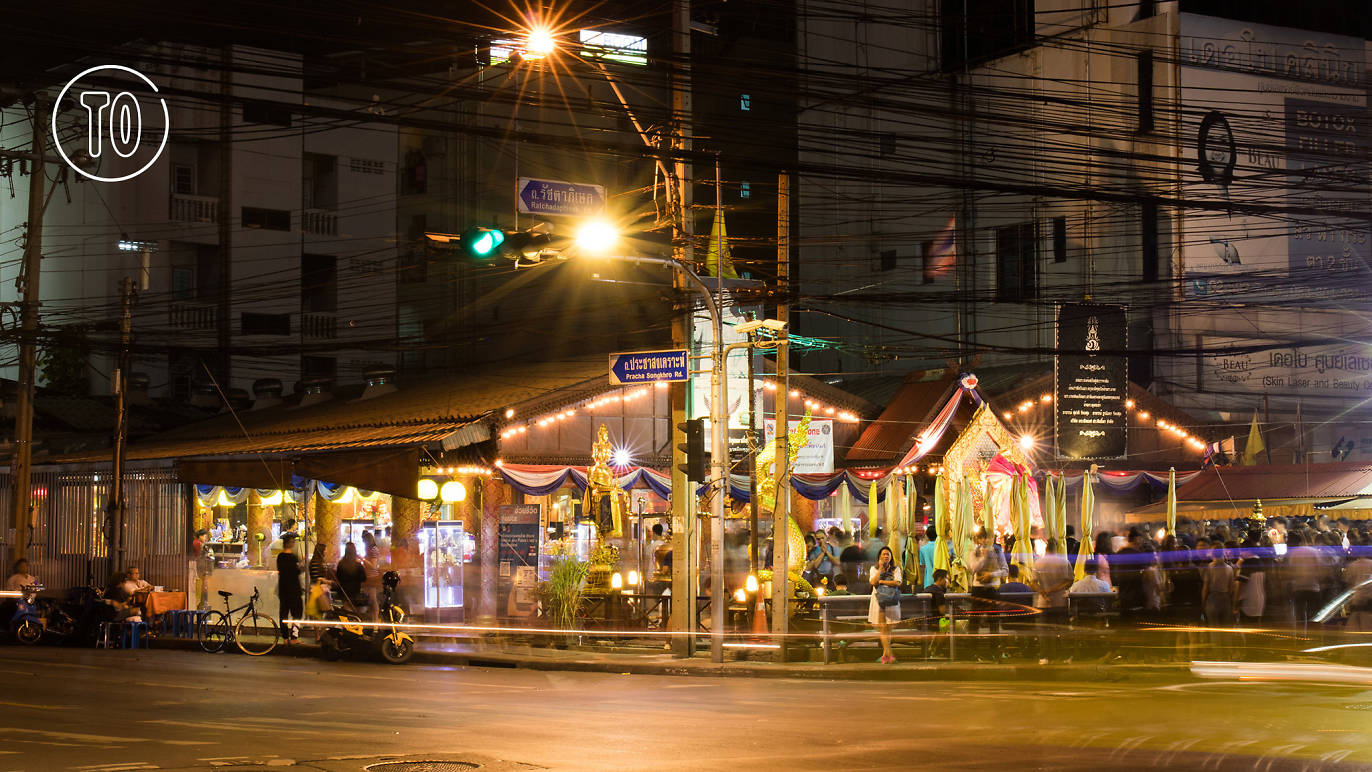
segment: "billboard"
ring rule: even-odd
[[[1273,339],[1238,338],[1225,336],[1203,336],[1199,389],[1228,393],[1251,393],[1256,395],[1372,398],[1372,348],[1360,344],[1344,342],[1298,347]]]
[[[1182,169],[1183,199],[1210,205],[1183,210],[1180,250],[1188,297],[1228,301],[1334,302],[1363,294],[1355,285],[1371,276],[1367,223],[1340,214],[1366,211],[1369,201],[1366,54],[1362,39],[1193,15],[1181,14]]]
[[[834,423],[832,419],[812,419],[808,428],[808,439],[797,455],[792,473],[832,473],[834,469]],[[764,443],[771,443],[776,435],[776,419],[767,419],[764,423]],[[800,424],[800,420],[790,420],[789,425],[790,432],[794,432]]]
[[[1093,304],[1064,304],[1057,307],[1056,348],[1054,375],[1054,420],[1055,442],[1058,457],[1069,459],[1120,459],[1126,455],[1128,382],[1127,369],[1127,316],[1125,307]]]

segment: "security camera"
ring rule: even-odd
[[[766,319],[764,320],[752,320],[736,325],[735,330],[740,333],[747,335],[764,328],[776,333],[786,331],[788,324],[774,319]]]

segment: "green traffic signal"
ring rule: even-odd
[[[502,230],[482,228],[476,228],[465,234],[462,240],[462,245],[465,251],[473,257],[484,258],[497,254],[501,246],[506,240],[505,234]]]

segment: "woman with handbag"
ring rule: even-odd
[[[879,662],[885,664],[890,664],[896,661],[891,649],[891,626],[900,621],[900,600],[901,570],[895,562],[892,550],[888,547],[883,546],[878,554],[876,564],[869,571],[869,582],[872,586],[872,593],[869,608],[869,622],[876,627],[883,652]]]

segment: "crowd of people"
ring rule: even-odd
[[[1036,538],[1026,577],[1006,558],[1014,552],[1013,537],[999,537],[980,530],[974,536],[972,552],[960,561],[950,544],[948,563],[966,566],[970,596],[990,604],[1006,593],[1034,594],[1034,604],[1048,621],[1066,617],[1068,594],[1113,593],[1120,617],[1126,621],[1155,621],[1215,626],[1289,624],[1307,627],[1329,603],[1341,598],[1348,603],[1347,630],[1372,630],[1372,523],[1320,517],[1208,522],[1184,521],[1171,533],[1158,524],[1134,526],[1117,533],[1106,530],[1094,534],[1093,548],[1085,558],[1070,526],[1062,549],[1051,539]],[[930,525],[911,545],[902,533],[889,538],[880,527],[866,539],[835,527],[806,534],[805,578],[830,594],[867,594],[882,586],[874,572],[883,571],[884,550],[906,559],[895,559],[897,577],[905,592],[926,592],[935,582],[935,529]],[[1077,561],[1085,559],[1083,578],[1074,581]],[[872,613],[870,622],[880,625],[886,614]],[[984,623],[994,628],[997,620],[990,614]]]

